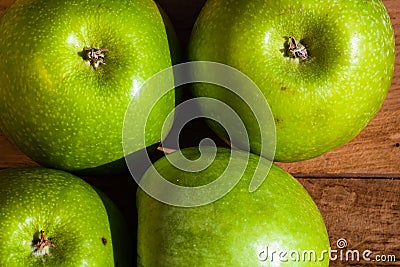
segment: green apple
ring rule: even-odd
[[[0,68],[0,127],[4,134],[24,152],[34,160],[45,166],[72,171],[95,168],[109,164],[124,157],[122,145],[122,128],[128,105],[132,107],[130,116],[135,122],[135,128],[131,130],[131,153],[160,141],[162,125],[166,116],[174,107],[174,92],[170,91],[158,102],[159,91],[155,88],[145,89],[141,86],[149,77],[171,65],[171,60],[167,35],[163,19],[155,3],[150,0],[83,0],[54,1],[44,0],[17,0],[6,12],[0,22],[0,57],[2,61]],[[142,110],[157,103],[147,119]],[[173,89],[172,72],[170,83]],[[145,135],[144,139],[136,137]]]
[[[117,266],[132,266],[132,239],[124,220],[115,205],[103,194],[78,177],[63,171],[43,168],[17,168],[0,171],[0,265],[5,267],[28,266]]]
[[[249,184],[260,161],[264,165],[268,160],[247,152],[237,151],[233,155],[227,148],[218,148],[216,155],[203,148],[201,157],[213,157],[215,161],[202,171],[185,171],[169,163],[182,164],[176,152],[155,162],[154,167],[166,180],[180,186],[195,187],[207,185],[218,178],[226,169],[231,160],[235,160],[236,164],[227,175],[237,175],[240,164],[245,166],[245,171],[240,173],[241,179],[230,192],[218,200],[205,205],[194,207],[184,207],[165,204],[162,199],[157,200],[138,187],[137,196],[138,220],[138,266],[150,267],[155,266],[270,266],[329,266],[329,241],[325,225],[317,207],[307,192],[298,181],[277,165],[273,165],[264,182],[256,191],[248,192]],[[198,148],[186,148],[181,151],[187,160],[197,160],[200,156]],[[143,177],[140,184],[155,180],[154,173],[147,171]],[[194,194],[180,196],[187,199],[194,198]],[[167,197],[170,192],[164,192]]]
[[[236,68],[251,78],[258,86],[263,93],[269,104],[275,119],[277,140],[275,161],[298,161],[318,156],[351,140],[368,124],[380,108],[390,86],[394,68],[394,34],[389,16],[381,0],[358,1],[314,0],[304,0],[300,1],[286,0],[275,1],[255,0],[234,1],[208,0],[200,13],[193,30],[189,50],[189,58],[193,60],[214,61],[226,64]],[[251,148],[254,153],[266,155],[267,151],[261,151],[257,135],[257,122],[250,118],[251,110],[227,90],[208,84],[194,84],[195,95],[216,98],[225,102],[232,106],[245,122],[250,136]],[[224,131],[213,125],[212,127],[222,136]],[[234,146],[241,147],[240,142]],[[254,110],[258,107],[249,107]]]

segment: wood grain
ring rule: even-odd
[[[346,261],[344,256],[342,260],[332,261],[330,266],[375,266],[379,265],[392,266],[400,266],[400,193],[400,180],[394,179],[354,179],[350,178],[342,179],[331,179],[333,178],[321,179],[303,178],[299,180],[308,191],[313,198],[320,210],[325,220],[329,235],[332,249],[337,249],[339,253],[333,253],[340,259],[340,250],[335,243],[342,238],[347,239],[348,247],[342,250],[344,253],[348,250],[357,250],[361,253],[366,250],[372,250],[371,262],[365,261],[360,255],[360,261]],[[372,262],[372,259],[378,255],[394,255],[398,261],[384,263]]]

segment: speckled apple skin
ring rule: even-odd
[[[17,0],[6,12],[0,22],[0,130],[32,159],[46,166],[71,171],[93,168],[123,158],[122,131],[125,113],[130,102],[135,115],[130,138],[132,152],[160,141],[162,125],[166,116],[174,107],[174,92],[170,91],[155,107],[149,118],[142,118],[147,114],[140,111],[154,104],[160,93],[156,88],[143,89],[142,85],[146,80],[159,71],[171,66],[169,47],[164,23],[155,3],[150,0],[129,1],[89,0],[48,1],[44,0]],[[85,61],[81,53],[85,47],[109,48],[106,54],[106,64],[101,66],[96,70]],[[145,143],[135,136],[144,135],[144,123],[147,119]]]
[[[275,161],[298,161],[315,157],[342,145],[355,137],[371,120],[380,108],[390,86],[394,68],[394,34],[389,16],[381,0],[362,1],[342,0],[304,0],[300,1],[284,0],[268,0],[235,1],[208,0],[195,25],[189,47],[189,59],[215,61],[235,67],[251,78],[259,87],[268,101],[275,119],[277,140]],[[218,98],[232,106],[247,124],[253,153],[269,154],[262,150],[257,136],[257,122],[251,118],[250,111],[239,102],[237,98],[225,90],[204,84],[194,84],[194,95]],[[294,59],[288,52],[288,37],[294,37],[306,47],[309,56],[308,60]],[[224,132],[213,126],[219,134]],[[233,144],[241,148],[241,144]]]
[[[249,192],[249,185],[260,159],[257,155],[239,152],[235,157],[237,165],[247,166],[236,186],[222,198],[206,205],[195,207],[178,207],[165,204],[148,195],[139,187],[137,194],[138,222],[138,266],[174,267],[179,266],[196,266],[200,267],[219,266],[233,267],[240,266],[298,266],[310,267],[314,266],[329,267],[329,239],[323,219],[317,207],[307,192],[298,181],[277,165],[273,165],[261,186],[255,192]],[[197,172],[187,172],[173,166],[165,156],[153,165],[163,178],[177,185],[191,187],[205,185],[220,177],[228,165],[231,154],[226,148],[219,148],[211,165],[204,170]],[[315,250],[316,260],[291,260],[289,253],[300,253]],[[198,159],[200,155],[197,148],[186,148],[180,151],[189,160]],[[177,153],[168,155],[176,165],[182,164]],[[287,255],[280,260],[278,254],[271,255],[273,250],[286,251]],[[152,172],[144,174],[142,181],[153,181]],[[267,260],[262,252],[269,246],[269,256]],[[201,157],[215,156],[203,150]],[[237,174],[237,170],[234,166],[231,174]]]
[[[88,184],[81,179],[63,171],[41,168],[17,168],[0,170],[0,266],[9,267],[24,266],[28,267],[43,266],[54,266],[65,267],[88,266],[109,267],[118,262],[120,266],[131,266],[132,258],[129,249],[133,248],[127,241],[131,242],[127,229],[126,225],[117,209],[110,204],[109,200],[100,195]],[[45,231],[46,237],[53,242],[54,246],[49,248],[50,255],[32,256],[34,241],[38,239],[40,230]],[[117,251],[126,252],[124,255]],[[121,232],[114,230],[120,228]]]

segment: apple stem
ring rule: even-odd
[[[107,48],[86,48],[86,46],[83,50],[83,56],[85,61],[89,64],[96,70],[97,70],[100,65],[103,64],[105,65],[106,64],[105,57],[106,57],[105,52],[107,52],[110,50]]]
[[[294,58],[299,58],[303,60],[306,60],[308,57],[308,52],[305,46],[299,42],[296,41],[294,37],[289,37],[289,47],[288,49]]]
[[[156,148],[158,149],[157,150],[165,153],[166,154],[170,154],[177,151],[176,149],[171,148],[167,148],[160,146]]]
[[[35,256],[39,256],[48,255],[50,254],[49,249],[51,247],[55,247],[54,243],[48,239],[46,238],[45,233],[42,229],[40,232],[40,239],[35,245],[34,243],[32,255]]]

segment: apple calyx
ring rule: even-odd
[[[54,243],[48,239],[47,239],[45,235],[45,231],[41,230],[40,233],[40,239],[37,243],[33,245],[33,249],[32,256],[43,256],[50,255],[50,251],[49,250],[50,247],[55,247]]]
[[[83,56],[85,61],[89,64],[90,64],[96,71],[100,65],[103,64],[105,65],[106,64],[105,57],[106,57],[105,52],[107,52],[110,50],[107,48],[89,48],[85,47],[83,50]]]
[[[294,58],[299,58],[303,60],[305,60],[308,58],[308,54],[307,50],[305,46],[299,42],[296,41],[294,37],[290,36],[289,39],[289,46],[288,50],[293,57],[294,55]]]

